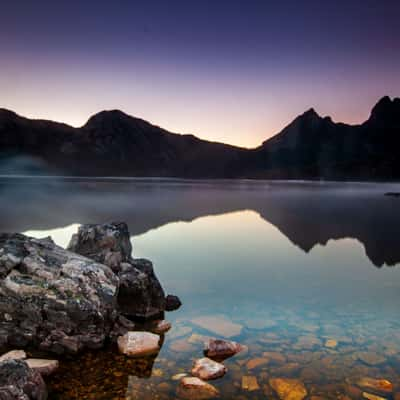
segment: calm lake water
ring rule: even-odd
[[[48,382],[52,399],[174,399],[178,382],[172,378],[179,373],[190,373],[193,360],[202,357],[203,337],[223,337],[248,345],[248,350],[225,361],[228,371],[224,378],[212,382],[220,391],[222,399],[252,399],[279,398],[269,384],[271,378],[296,378],[304,384],[310,398],[362,398],[365,391],[389,399],[400,393],[400,255],[400,198],[385,196],[386,192],[400,192],[400,184],[223,181],[197,181],[147,179],[59,180],[3,180],[1,184],[0,231],[21,231],[35,237],[51,235],[58,244],[65,246],[80,223],[100,223],[118,220],[126,221],[131,231],[134,257],[145,257],[153,261],[156,272],[166,292],[177,294],[184,304],[178,311],[166,315],[173,327],[166,335],[161,351],[155,359],[132,360],[118,354],[114,348],[84,354],[77,359],[63,361],[59,372]],[[364,377],[389,380],[395,387],[390,394],[359,382]],[[250,391],[243,387],[243,377],[254,377],[255,387]]]

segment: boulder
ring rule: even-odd
[[[219,360],[223,360],[232,356],[242,351],[245,347],[238,343],[233,341],[229,341],[220,339],[213,339],[211,338],[205,343],[204,354],[208,357],[212,359]]]
[[[31,369],[38,372],[43,376],[47,376],[52,374],[53,373],[57,370],[59,366],[59,362],[57,360],[45,359],[39,359],[31,358],[26,360],[26,362]]]
[[[31,370],[24,360],[6,360],[0,363],[0,400],[47,400],[47,391],[46,386],[40,374],[36,371]]]
[[[211,380],[219,378],[223,376],[227,372],[227,368],[222,364],[205,357],[195,361],[191,372],[193,376],[197,377],[203,380]]]
[[[117,341],[118,345],[119,351],[124,354],[131,357],[142,357],[157,354],[160,349],[160,337],[152,333],[146,332],[136,331],[138,332],[128,332],[124,335],[119,337]]]
[[[74,234],[67,249],[74,252],[93,259],[108,266],[118,275],[120,282],[118,298],[119,311],[126,316],[136,318],[149,318],[159,316],[166,308],[166,301],[164,292],[154,272],[152,263],[145,259],[133,259],[129,232],[126,224],[121,221],[108,224],[98,225],[89,224],[80,226],[77,234]]]
[[[119,280],[109,267],[77,254],[65,250],[58,246],[49,238],[39,240],[20,234],[0,234],[0,336],[5,347],[17,346],[21,347],[32,346],[56,353],[76,352],[84,348],[98,348],[102,345],[112,326],[116,316],[116,299],[118,291]]]
[[[213,386],[207,383],[196,377],[184,377],[180,382],[177,389],[177,396],[183,399],[194,400],[204,400],[214,398],[219,395],[219,391]]]

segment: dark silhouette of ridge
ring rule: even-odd
[[[90,117],[84,126],[76,128],[57,122],[24,118],[8,110],[0,109],[0,173],[20,174],[19,159],[24,159],[22,172],[39,174],[88,176],[143,176],[209,178],[239,178],[359,180],[395,180],[400,178],[400,99],[385,96],[373,107],[369,119],[359,126],[333,122],[330,117],[322,117],[312,108],[296,118],[279,133],[254,149],[246,149],[225,144],[206,141],[191,135],[184,135],[172,133],[141,119],[132,117],[118,110],[103,111]]]

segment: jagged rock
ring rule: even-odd
[[[90,224],[80,226],[78,233],[73,235],[68,247],[69,250],[93,259],[110,267],[118,275],[120,282],[118,297],[118,303],[120,312],[130,317],[150,318],[161,314],[166,308],[166,301],[164,292],[154,272],[153,265],[149,260],[132,258],[132,248],[128,228],[126,224],[121,222],[115,222],[110,224],[96,225]]]
[[[59,362],[57,360],[43,359],[37,359],[31,358],[26,360],[26,362],[31,369],[38,372],[43,376],[47,376],[52,374],[53,373],[57,370],[59,366]]]
[[[301,381],[297,379],[277,378],[273,378],[268,381],[270,385],[275,391],[281,400],[301,400],[307,396],[307,391],[304,385]]]
[[[68,250],[85,256],[110,267],[115,271],[118,271],[122,262],[129,262],[131,259],[132,248],[128,228],[126,224],[122,222],[117,222],[108,224],[88,224],[79,226],[78,233],[73,235],[68,246]]]
[[[208,358],[202,358],[195,361],[191,372],[193,376],[197,377],[203,380],[211,380],[219,378],[223,376],[227,372],[227,368],[222,364],[212,360]]]
[[[120,280],[120,285],[118,297],[118,303],[120,312],[130,317],[137,318],[149,318],[161,315],[165,309],[165,297],[164,292],[154,272],[152,264],[150,261],[142,259],[132,259],[130,263],[124,263],[121,270],[118,275]]]
[[[7,360],[22,360],[26,359],[27,355],[26,355],[25,351],[21,350],[13,350],[3,354],[0,358],[0,362]]]
[[[56,353],[76,352],[84,348],[96,348],[102,345],[116,317],[116,298],[119,283],[118,279],[111,269],[90,259],[65,250],[54,244],[51,239],[33,239],[21,234],[0,234],[0,333],[4,345],[23,347],[31,345]]]
[[[124,354],[131,357],[141,357],[156,354],[160,351],[160,336],[147,332],[127,332],[126,334],[118,338],[117,344],[118,342],[119,351]]]
[[[166,311],[172,311],[176,310],[180,308],[182,304],[178,296],[177,296],[169,294],[166,297]]]
[[[208,357],[212,359],[218,360],[222,360],[230,357],[242,351],[245,347],[238,343],[233,341],[229,341],[220,339],[214,339],[210,338],[205,344],[204,354]]]
[[[219,395],[219,391],[213,386],[207,383],[196,377],[184,377],[180,382],[177,389],[177,393],[178,397],[185,399],[192,400],[204,400],[214,398]]]
[[[6,360],[0,363],[0,400],[47,400],[47,391],[46,386],[40,374],[36,371],[31,370],[24,360]]]

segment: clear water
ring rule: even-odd
[[[178,382],[171,377],[179,373],[189,373],[193,360],[202,356],[203,337],[225,337],[249,346],[247,351],[227,360],[228,373],[221,379],[212,382],[220,391],[222,399],[254,399],[279,398],[269,383],[274,377],[299,379],[308,391],[308,397],[336,398],[362,398],[362,391],[393,399],[400,390],[400,333],[399,328],[400,264],[400,199],[383,195],[387,192],[400,191],[400,184],[360,184],[287,182],[144,180],[36,181],[2,182],[1,231],[20,231],[39,237],[50,235],[64,247],[80,223],[122,220],[129,224],[135,256],[150,258],[166,292],[179,295],[183,303],[182,309],[166,315],[173,327],[166,335],[161,351],[155,359],[132,360],[118,354],[112,347],[62,362],[60,371],[48,382],[52,399],[173,399]],[[366,388],[358,381],[365,377],[390,380],[394,387],[391,393],[382,392],[379,388]],[[255,377],[259,387],[250,392],[242,387],[243,376]],[[26,199],[23,205],[15,199]]]

